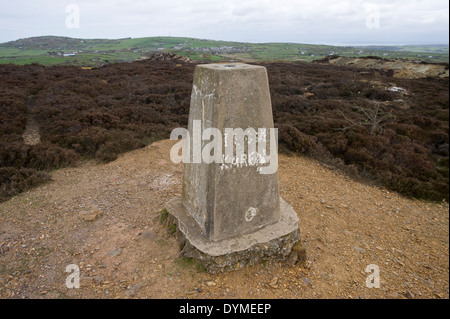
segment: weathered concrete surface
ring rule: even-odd
[[[275,222],[280,218],[279,207],[279,201],[278,178],[276,173],[266,175],[260,174],[255,166],[241,167],[235,167],[225,170],[221,168],[221,164],[213,163],[192,163],[185,164],[182,196],[185,207],[189,213],[198,223],[200,227],[211,240],[219,240],[232,237],[239,234],[252,232],[264,226]],[[212,127],[217,128],[223,133],[226,128],[240,128],[244,130],[250,127],[255,129],[262,128],[273,128],[272,109],[266,67],[238,63],[200,65],[196,67],[194,77],[188,128],[191,138],[194,134],[193,120],[201,120],[201,130]],[[195,152],[193,139],[191,139],[191,150]],[[201,141],[202,148],[209,142]]]
[[[269,260],[274,262],[283,261],[288,257],[294,245],[300,238],[297,215],[291,206],[280,198],[280,220],[276,223],[264,227],[255,232],[248,234],[243,234],[230,239],[214,242],[205,237],[197,222],[185,211],[181,201],[181,197],[176,197],[166,203],[165,207],[171,217],[168,221],[169,224],[176,224],[177,234],[181,249],[181,255],[189,258],[193,258],[200,262],[206,269],[210,273],[239,269],[248,265],[252,265],[263,260]]]
[[[202,132],[209,128],[215,128],[224,133],[228,129],[245,131],[249,129],[267,129],[264,150],[268,156],[273,151],[276,155],[275,141],[270,139],[268,129],[273,128],[272,109],[266,68],[239,63],[198,65],[195,70],[188,127],[190,138],[191,161],[184,164],[182,194],[168,202],[165,207],[177,227],[177,233],[183,247],[181,254],[199,260],[209,272],[215,272],[234,269],[263,260],[281,261],[287,258],[293,246],[299,239],[298,218],[292,207],[280,198],[277,173],[261,174],[257,165],[231,165],[224,168],[222,161],[206,163],[196,155],[217,136],[201,139]],[[255,138],[229,140],[226,136],[220,145],[222,154],[226,154],[226,145],[234,145],[234,157],[240,147],[248,157],[252,152],[248,142],[253,139],[259,145],[264,145],[259,135]]]

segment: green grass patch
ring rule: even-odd
[[[160,224],[162,224],[167,220],[168,216],[168,212],[165,208],[163,209],[162,210],[158,212],[159,216],[160,216],[159,219]]]
[[[175,234],[176,230],[176,226],[177,228],[176,224],[171,224],[169,225],[168,226],[168,233],[171,235]]]
[[[192,269],[198,272],[206,272],[206,269],[201,263],[194,259],[192,258],[180,257],[175,260],[175,264],[184,269]]]
[[[301,60],[310,61],[324,57],[330,54],[345,56],[378,56],[386,58],[395,58],[421,60],[431,62],[448,62],[449,57],[448,46],[443,45],[427,46],[376,46],[352,47],[295,43],[249,43],[229,41],[220,41],[181,37],[155,37],[116,39],[76,39],[64,37],[45,36],[18,40],[0,44],[0,63],[12,63],[20,65],[34,63],[39,63],[45,65],[63,65],[94,66],[106,62],[110,63],[131,61],[142,56],[146,56],[161,49],[174,52],[198,61],[219,61],[233,59],[247,61],[296,61]],[[75,57],[50,57],[48,52],[77,52]],[[234,52],[226,51],[215,54],[209,54],[221,47],[232,47],[240,52]],[[213,48],[212,51],[202,52],[206,48]]]

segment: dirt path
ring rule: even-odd
[[[201,271],[189,261],[178,258],[178,247],[176,241],[159,222],[157,213],[168,199],[181,192],[182,165],[173,165],[168,156],[173,141],[160,141],[145,148],[122,155],[118,160],[101,166],[88,161],[78,167],[58,170],[52,173],[54,181],[16,197],[0,205],[0,297],[5,298],[408,298],[449,298],[449,216],[448,205],[412,200],[379,188],[358,183],[307,158],[280,156],[279,178],[282,197],[293,206],[299,216],[302,241],[307,250],[307,262],[290,267],[277,264],[264,264],[217,275],[211,275]],[[81,280],[79,289],[68,289],[65,284],[68,275],[65,271],[68,264],[77,264],[80,268]],[[366,288],[366,268],[371,263],[380,268],[381,288]]]
[[[25,144],[28,145],[35,145],[39,143],[40,143],[39,125],[33,117],[29,117],[27,120],[26,128],[23,134],[23,139]]]
[[[35,103],[33,97],[29,97],[26,104],[27,104],[27,121],[25,130],[22,136],[23,136],[24,143],[27,145],[35,145],[39,143],[40,143],[39,125],[35,119],[34,116],[34,107]]]

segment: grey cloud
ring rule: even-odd
[[[276,41],[295,42],[328,43],[345,42],[364,43],[368,41],[375,43],[387,42],[392,43],[448,43],[449,6],[447,1],[437,0],[374,0],[370,1],[356,0],[280,0],[276,1],[260,0],[224,0],[220,1],[204,0],[107,0],[90,1],[84,0],[47,0],[35,1],[17,0],[2,6],[0,14],[0,41],[2,42],[22,37],[50,34],[91,38],[95,37],[114,38],[127,36],[136,37],[159,35],[188,36],[203,38],[257,42],[272,42]],[[78,4],[80,8],[80,18],[81,28],[76,30],[65,29],[64,22],[66,17],[65,6],[71,3]],[[365,24],[365,19],[373,8],[379,11],[380,29],[368,29]]]

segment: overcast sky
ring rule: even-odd
[[[447,0],[374,0],[370,1],[354,0],[341,1],[325,0],[213,0],[101,0],[97,1],[71,0],[0,0],[0,42],[4,42],[32,36],[53,35],[81,38],[112,38],[158,36],[181,36],[219,40],[228,40],[248,42],[284,42],[324,44],[448,44],[449,32],[449,5]]]

